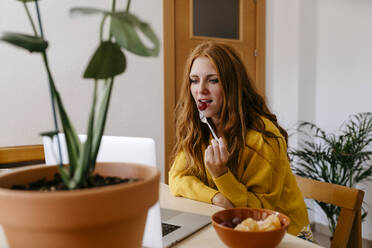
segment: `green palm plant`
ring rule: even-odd
[[[354,114],[345,122],[341,126],[337,133],[327,133],[316,125],[309,122],[301,122],[296,130],[304,138],[300,140],[298,149],[290,148],[288,152],[292,163],[292,169],[297,175],[316,180],[351,187],[355,187],[372,179],[372,112]],[[340,211],[340,207],[316,201],[328,219],[328,225],[331,233],[334,233]],[[367,212],[364,207],[362,210],[362,219],[366,218]]]
[[[60,130],[65,133],[69,161],[69,165],[65,168],[60,161],[59,168],[59,173],[66,187],[73,189],[86,187],[95,167],[98,151],[103,134],[115,77],[125,71],[127,63],[124,50],[140,56],[158,56],[160,48],[160,42],[150,25],[142,21],[135,15],[129,12],[131,0],[127,1],[126,10],[116,11],[116,0],[112,0],[111,10],[104,10],[88,7],[71,9],[71,14],[93,15],[98,14],[102,16],[99,32],[100,41],[98,47],[91,58],[82,77],[93,80],[93,94],[87,130],[87,140],[82,143],[79,139],[72,123],[65,109],[59,92],[56,87],[55,80],[51,72],[47,57],[48,42],[43,31],[42,18],[39,6],[38,0],[17,0],[22,3],[33,31],[33,35],[10,32],[5,32],[0,38],[1,40],[34,53],[41,55],[47,75],[54,122],[54,131],[42,133],[53,138]],[[37,23],[33,19],[28,4],[35,4]],[[147,47],[140,37],[141,33],[152,43],[152,47]],[[108,29],[108,36],[104,37],[105,29]],[[61,162],[61,153],[59,152],[59,159]]]

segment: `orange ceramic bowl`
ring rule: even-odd
[[[233,208],[216,212],[212,217],[212,222],[213,226],[219,237],[228,247],[235,248],[273,248],[277,246],[281,241],[285,234],[289,224],[290,220],[287,216],[281,213],[274,211],[265,209],[245,208]],[[255,232],[234,230],[233,228],[228,227],[221,225],[221,223],[230,221],[234,218],[237,217],[243,220],[250,217],[257,221],[264,219],[271,214],[275,214],[278,216],[281,223],[281,227],[282,228],[270,231]]]

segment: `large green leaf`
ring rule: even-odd
[[[87,7],[75,7],[70,10],[70,13],[74,15],[82,14],[83,15],[102,14],[111,16],[111,32],[114,36],[118,44],[122,47],[135,54],[142,56],[158,56],[160,49],[160,43],[158,38],[153,30],[150,25],[142,21],[136,16],[127,12],[122,11],[118,11],[114,13],[100,9]],[[138,32],[140,32],[146,37],[147,37],[152,44],[152,47],[148,47],[144,44],[139,35]]]
[[[78,165],[78,157],[80,156],[81,148],[81,143],[64,107],[63,104],[61,97],[58,91],[55,89],[53,83],[51,88],[53,93],[53,101],[55,101],[59,111],[60,117],[62,124],[63,130],[65,134],[66,143],[67,151],[68,151],[69,163],[70,175],[73,175],[73,171],[75,170]]]
[[[58,167],[59,173],[61,177],[61,178],[64,183],[69,189],[73,189],[74,188],[73,181],[71,178],[71,177],[68,171],[65,167]]]
[[[82,153],[80,157],[79,158],[78,166],[75,171],[75,173],[73,177],[73,180],[76,184],[76,186],[81,187],[84,183],[88,177],[91,171],[90,170],[91,162],[95,162],[96,161],[91,161],[92,147],[93,134],[94,129],[93,129],[95,113],[96,97],[94,97],[94,101],[91,108],[91,111],[89,119],[87,138],[82,147]]]
[[[95,120],[94,126],[96,130],[95,129],[93,140],[91,160],[95,162],[98,154],[99,148],[104,130],[105,124],[107,119],[107,115],[111,97],[111,93],[113,88],[114,78],[110,78],[110,80],[106,80],[104,83],[102,98],[98,108],[97,118]],[[94,166],[93,164],[92,169],[93,171],[95,164]]]
[[[101,43],[90,61],[84,74],[84,78],[103,79],[113,77],[125,71],[126,67],[126,60],[125,56],[118,45],[109,41],[104,41],[106,42]]]
[[[13,45],[19,47],[23,48],[31,52],[43,52],[47,49],[48,45],[48,42],[41,38],[36,36],[34,36],[18,33],[8,32],[4,32],[0,39]]]
[[[114,14],[110,13],[111,17],[111,31],[117,42],[120,46],[135,54],[142,56],[158,56],[160,48],[160,44],[159,40],[149,24],[143,22],[138,18],[134,15],[124,12],[126,13],[116,13]],[[146,46],[141,39],[138,32],[139,31],[150,40],[153,46],[152,48]]]

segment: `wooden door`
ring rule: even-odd
[[[163,0],[164,52],[164,93],[165,157],[165,164],[164,168],[165,176],[165,182],[168,183],[168,172],[170,165],[170,157],[175,141],[174,109],[179,96],[184,68],[187,57],[193,48],[200,43],[206,40],[213,40],[225,43],[234,47],[240,54],[250,75],[253,80],[258,91],[261,95],[265,96],[265,72],[264,68],[265,58],[265,0]],[[236,25],[230,28],[226,26],[228,32],[220,31],[219,28],[225,25],[225,21],[228,23],[232,23]],[[226,3],[230,5],[228,9],[221,6]]]

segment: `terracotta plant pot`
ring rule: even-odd
[[[114,247],[141,247],[145,224],[148,210],[159,199],[159,172],[156,168],[128,163],[97,163],[96,172],[104,176],[115,176],[125,178],[132,177],[144,180],[127,184],[121,184],[97,188],[69,191],[48,192],[20,191],[7,189],[13,185],[30,183],[44,177],[51,180],[57,171],[57,166],[48,166],[42,165],[13,171],[0,176],[0,222],[3,226],[10,248],[52,248],[66,247],[73,248],[82,248],[87,247],[91,248]]]

